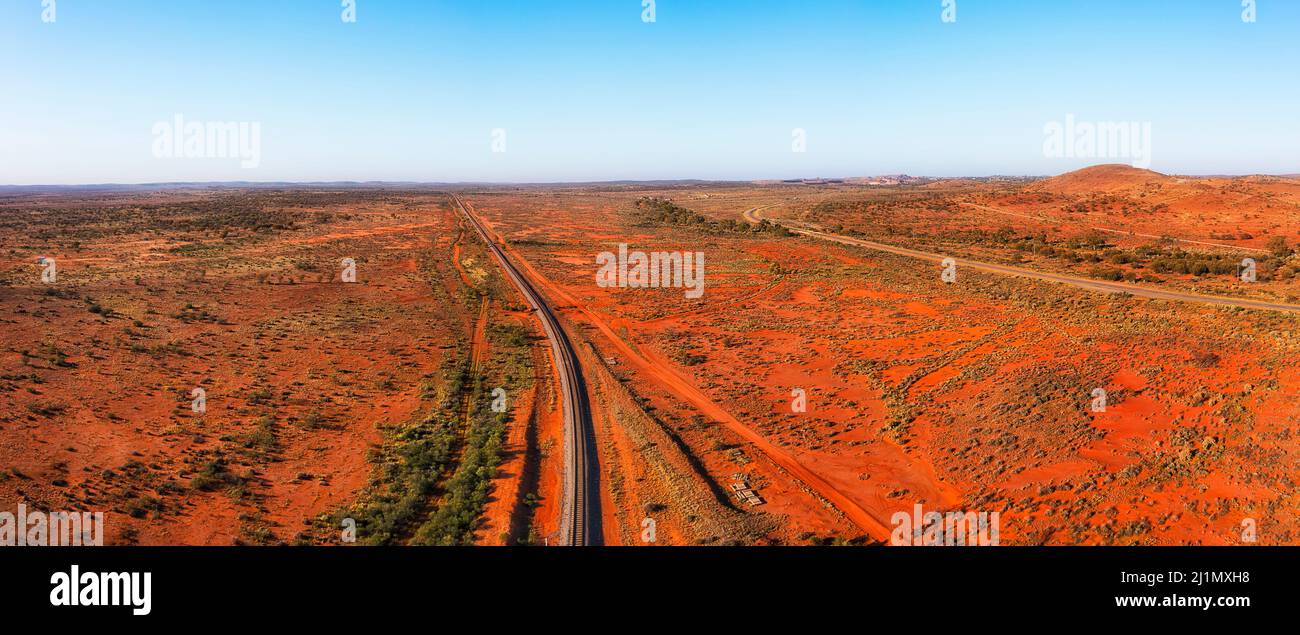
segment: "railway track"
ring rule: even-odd
[[[520,273],[483,224],[464,204],[456,194],[450,196],[465,218],[475,229],[505,272],[536,314],[551,345],[556,369],[560,379],[565,439],[564,455],[565,465],[560,541],[565,546],[599,545],[602,539],[600,524],[600,500],[598,486],[598,462],[595,454],[594,431],[586,388],[578,359],[571,342],[549,305],[527,278]]]

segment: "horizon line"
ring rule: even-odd
[[[0,190],[79,188],[118,188],[242,186],[257,187],[280,186],[429,186],[457,187],[597,185],[681,183],[712,184],[800,183],[810,181],[845,181],[851,179],[871,179],[901,177],[912,179],[936,181],[970,179],[1026,179],[1030,180],[1051,178],[1090,168],[1112,165],[1143,171],[1150,171],[1163,176],[1189,178],[1236,178],[1263,177],[1290,178],[1300,177],[1300,173],[1215,173],[1193,174],[1162,173],[1157,171],[1133,167],[1126,164],[1099,164],[1056,174],[998,174],[947,176],[913,175],[902,173],[868,175],[733,179],[683,178],[531,181],[422,181],[400,180],[267,180],[159,181],[131,182],[0,184]]]

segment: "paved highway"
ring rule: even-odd
[[[968,269],[1055,282],[1091,290],[1112,293],[1128,293],[1136,296],[1173,301],[1199,303],[1252,309],[1300,313],[1300,305],[1171,291],[1132,284],[1106,281],[1032,270],[1024,268],[958,258],[953,258],[959,269]],[[936,262],[941,262],[950,256],[937,254],[798,227],[778,220],[766,219],[770,222],[783,224],[792,232],[825,240]],[[757,213],[763,208],[753,208],[743,213],[743,218],[754,224],[764,219]]]

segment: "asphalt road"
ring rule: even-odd
[[[967,269],[1053,282],[1106,293],[1127,293],[1135,296],[1172,301],[1208,304],[1261,310],[1300,313],[1300,305],[1163,290],[1139,285],[1091,279],[953,257],[959,276],[962,270]],[[766,219],[770,222],[784,224],[794,233],[836,242],[940,263],[949,256],[859,239],[815,230],[796,227],[778,220]],[[761,208],[754,208],[743,213],[744,218],[750,222],[764,220],[758,213]]]

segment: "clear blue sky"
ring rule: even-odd
[[[547,181],[682,178],[750,179],[907,173],[922,175],[1053,174],[1096,162],[1043,157],[1043,125],[1071,114],[1080,120],[1152,122],[1153,170],[1180,173],[1300,173],[1300,1],[1259,0],[1257,23],[1242,23],[1240,0],[1060,0],[957,0],[957,23],[941,22],[942,0],[769,1],[765,0],[658,0],[654,24],[643,23],[641,0],[358,0],[358,22],[345,25],[339,0],[57,0],[57,22],[41,22],[41,0],[0,0],[0,184],[253,180]],[[152,126],[179,113],[191,120],[260,122],[261,165],[241,170],[237,160],[171,160],[154,158]],[[807,153],[790,152],[793,128],[807,130]],[[506,129],[506,153],[491,152],[491,130]]]

